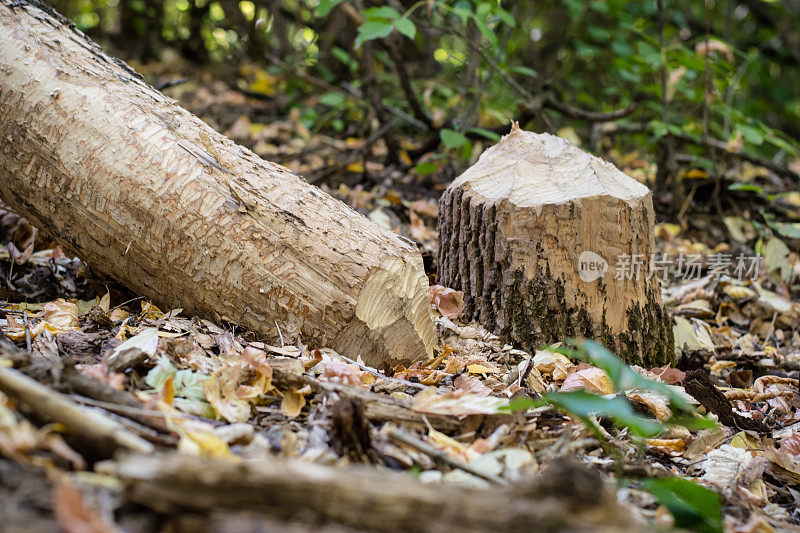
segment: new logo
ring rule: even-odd
[[[580,279],[588,284],[604,276],[608,268],[608,263],[603,257],[591,251],[585,251],[580,254],[577,267]]]

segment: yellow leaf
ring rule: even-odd
[[[747,287],[729,284],[723,288],[724,293],[736,300],[755,297],[757,296],[757,292]]]
[[[730,443],[730,446],[752,451],[761,451],[763,448],[763,444],[758,440],[749,435],[745,431],[741,431],[734,435]]]
[[[365,169],[363,163],[359,162],[355,162],[348,165],[346,168],[348,171],[358,173],[363,173]]]
[[[211,432],[205,431],[188,430],[180,432],[181,439],[178,446],[179,451],[196,455],[233,459],[239,459],[231,452],[227,443]]]
[[[111,310],[108,314],[109,319],[115,322],[126,319],[132,315],[128,312],[120,308],[116,308],[118,309]]]
[[[280,412],[289,418],[295,418],[300,415],[304,406],[306,405],[306,401],[303,395],[299,393],[294,389],[292,389],[285,393],[281,402]]]
[[[164,313],[157,307],[151,303],[147,302],[141,302],[141,318],[145,318],[154,320],[158,320],[164,317]]]
[[[708,178],[708,173],[705,171],[697,169],[692,169],[686,173],[684,177],[687,179],[703,179]]]
[[[275,78],[265,71],[259,69],[256,72],[256,79],[250,86],[251,91],[269,96],[273,96],[275,93]]]
[[[471,364],[473,365],[468,365],[467,369],[469,373],[474,374],[495,373],[499,372],[496,369],[485,366],[478,364]]]

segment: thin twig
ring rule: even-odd
[[[424,390],[429,386],[420,383],[416,383],[406,380],[387,376],[372,368],[357,361],[341,355],[341,358],[348,362],[357,366],[363,370],[368,372],[371,374],[391,382],[401,383],[407,386]]]
[[[418,451],[428,456],[437,463],[443,463],[454,468],[458,469],[485,480],[496,485],[507,485],[507,482],[501,478],[482,471],[468,464],[453,458],[449,456],[445,453],[397,428],[390,427],[385,431],[389,437]]]
[[[117,448],[123,448],[144,453],[154,453],[154,448],[152,444],[124,428],[121,424],[96,411],[81,407],[64,395],[54,391],[14,369],[0,366],[0,390],[22,403],[29,405],[40,415],[62,423],[83,437],[99,445],[113,444]]]

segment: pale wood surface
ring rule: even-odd
[[[299,335],[304,342],[333,349],[381,368],[420,359],[431,353],[436,336],[429,312],[428,284],[416,246],[372,222],[277,164],[267,162],[221,135],[138,78],[125,64],[113,59],[62,20],[26,2],[0,1],[0,186],[2,199],[100,272],[113,277],[162,306],[216,319],[224,318],[276,339],[279,326],[285,338]]]

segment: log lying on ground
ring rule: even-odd
[[[465,314],[530,351],[571,336],[597,339],[632,363],[656,366],[674,359],[671,321],[661,303],[658,278],[650,272],[650,255],[654,250],[652,199],[649,190],[608,163],[587,153],[557,137],[524,132],[515,125],[510,134],[480,156],[480,160],[452,183],[440,199],[439,230],[439,269],[440,283],[465,292]]]
[[[379,472],[365,468],[338,469],[294,460],[280,461],[270,459],[237,462],[181,455],[137,455],[101,465],[101,469],[119,477],[125,483],[127,498],[172,516],[188,511],[247,511],[254,520],[257,516],[322,525],[338,525],[362,531],[543,531],[630,531],[639,529],[631,516],[617,504],[613,492],[603,487],[601,479],[583,466],[572,462],[556,462],[532,481],[504,489],[467,490],[449,485],[424,485],[406,475],[387,471]]]
[[[268,336],[299,334],[304,342],[327,346],[381,368],[420,359],[431,352],[436,338],[429,312],[429,296],[420,254],[412,244],[375,224],[278,165],[263,160],[223,136],[139,79],[126,65],[109,57],[65,20],[37,2],[0,0],[0,191],[0,195],[14,210],[51,234],[98,271],[111,276],[160,305],[211,318],[225,318]]]

